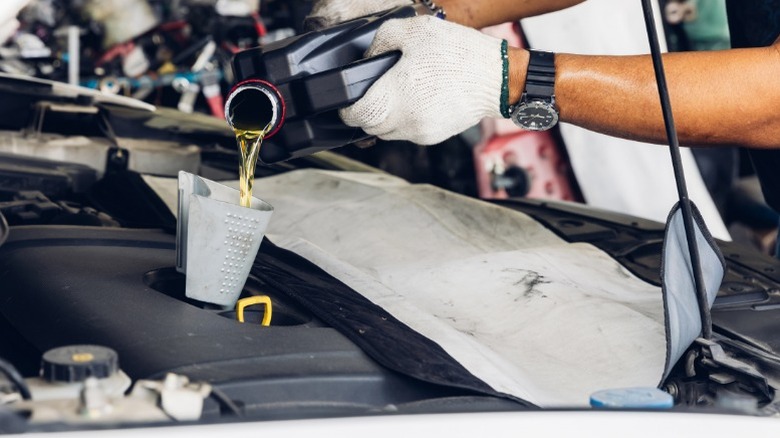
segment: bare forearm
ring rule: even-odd
[[[477,28],[500,24],[563,9],[583,2],[585,0],[435,0],[440,5],[447,11],[448,20],[472,27]]]
[[[721,145],[738,145],[761,148],[780,147],[780,81],[776,80],[780,72],[780,53],[777,47],[712,52],[676,53],[663,55],[673,112],[681,143],[688,146]],[[652,62],[649,56],[587,56],[559,54],[556,59],[556,99],[562,120],[592,130],[610,135],[650,142],[665,143],[666,138]],[[527,67],[527,55],[520,49],[512,51],[511,66],[513,79],[510,83],[510,102],[519,99],[524,81],[524,71]]]

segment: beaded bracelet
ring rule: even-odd
[[[508,44],[507,40],[503,40],[501,44],[502,75],[502,81],[500,99],[500,113],[505,118],[510,118],[509,92],[509,69],[508,48]]]
[[[437,6],[433,0],[420,0],[420,4],[421,3],[432,11],[436,17],[441,19],[446,20],[446,14],[445,10],[441,7]]]

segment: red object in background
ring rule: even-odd
[[[220,94],[215,96],[207,96],[206,99],[211,112],[213,116],[217,118],[222,120],[225,118],[224,111],[224,100]]]
[[[267,30],[263,21],[259,13],[260,12],[253,12],[251,15],[253,19],[256,31],[259,37],[263,37],[267,35]]]
[[[135,49],[135,44],[132,40],[127,42],[118,44],[113,46],[104,52],[102,56],[96,61],[95,65],[100,66],[111,61],[117,57],[125,57],[131,52]]]
[[[531,198],[576,201],[575,192],[569,179],[570,167],[565,155],[550,132],[533,132],[523,130],[508,120],[484,120],[481,125],[482,131],[482,139],[474,149],[474,157],[479,196],[483,198],[506,198],[512,196],[525,196]],[[484,32],[495,37],[506,39],[511,46],[524,47],[518,25],[505,24],[484,29]]]
[[[568,180],[569,166],[563,155],[559,153],[557,144],[549,133],[528,132],[519,130],[501,134],[495,133],[481,142],[474,150],[474,155],[479,196],[483,198],[506,198],[512,196],[525,196],[530,198],[575,201],[574,193]]]

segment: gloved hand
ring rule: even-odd
[[[311,12],[304,20],[304,28],[308,30],[316,30],[331,26],[338,23],[392,9],[396,7],[408,5],[414,3],[410,0],[318,0],[314,5]]]
[[[347,125],[361,128],[367,133],[386,140],[407,140],[422,145],[436,144],[473,126],[486,117],[502,117],[500,112],[503,65],[501,54],[502,40],[487,35],[477,30],[428,16],[420,16],[407,19],[390,20],[380,27],[366,57],[374,56],[390,51],[399,50],[403,53],[399,61],[370,87],[365,96],[354,104],[341,110],[340,115]]]

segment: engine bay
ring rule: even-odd
[[[96,103],[83,96],[67,97],[53,95],[50,89],[36,89],[4,101],[4,139],[22,138],[28,143],[20,150],[35,151],[37,145],[53,151],[52,139],[59,139],[65,160],[26,156],[8,146],[0,157],[0,285],[0,357],[12,365],[39,395],[60,383],[40,381],[42,355],[56,348],[96,345],[111,348],[119,359],[111,378],[121,372],[140,389],[128,393],[127,381],[117,389],[75,389],[64,396],[69,404],[52,407],[51,402],[24,400],[12,378],[1,389],[0,415],[15,419],[13,429],[89,427],[102,424],[157,423],[182,418],[210,421],[235,418],[282,419],[403,413],[498,411],[532,409],[536,406],[483,387],[450,363],[431,361],[446,378],[433,382],[386,367],[381,351],[365,351],[336,323],[336,316],[319,313],[311,301],[318,288],[342,287],[325,272],[266,241],[241,296],[270,295],[275,307],[271,327],[260,327],[261,312],[247,310],[245,324],[237,321],[235,311],[186,298],[184,276],[176,271],[176,218],[143,179],[142,173],[170,176],[171,170],[189,166],[212,178],[235,179],[237,158],[230,131],[198,118],[179,119],[167,113]],[[717,343],[696,341],[661,387],[675,399],[675,409],[735,412],[754,415],[774,415],[780,351],[776,312],[780,311],[780,267],[777,260],[727,242],[720,242],[728,264],[727,274],[712,311]],[[658,286],[663,225],[571,204],[517,199],[491,202],[526,213],[569,243],[589,243],[604,251],[642,280]],[[304,168],[371,171],[367,167],[330,153],[258,168],[258,179]],[[77,415],[96,397],[134,399],[114,415]],[[40,102],[55,102],[43,122],[31,108],[40,108]],[[189,414],[176,415],[176,396],[189,400]],[[129,415],[136,403],[148,407],[149,415]],[[90,144],[88,152],[74,152],[68,146]],[[72,162],[78,155],[103,166]],[[422,342],[423,346],[438,355],[437,346]],[[5,82],[7,88],[19,87],[17,82]],[[132,158],[149,154],[145,161]]]

